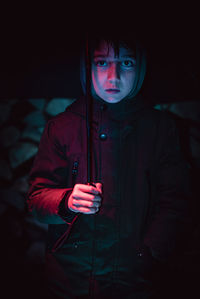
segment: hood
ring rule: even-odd
[[[136,75],[133,87],[131,91],[123,100],[126,99],[131,99],[135,97],[139,92],[141,88],[145,77],[146,71],[146,53],[144,48],[138,43],[136,43]],[[80,61],[80,79],[83,92],[84,96],[86,93],[86,71],[85,58],[84,53],[82,53]],[[97,95],[96,98],[100,99]]]

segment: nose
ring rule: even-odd
[[[119,69],[118,68],[118,64],[116,62],[112,62],[109,67],[108,70],[108,79],[111,83],[116,81],[120,79]]]

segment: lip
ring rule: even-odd
[[[108,93],[115,94],[120,92],[120,90],[118,89],[106,89],[107,94]]]

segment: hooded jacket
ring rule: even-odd
[[[56,298],[123,298],[148,298],[156,270],[158,270],[161,262],[166,261],[175,253],[188,225],[188,167],[181,155],[177,131],[174,123],[166,113],[153,109],[142,97],[137,95],[141,87],[145,74],[146,67],[145,54],[137,49],[136,54],[137,61],[136,78],[132,91],[126,98],[116,104],[108,104],[96,96],[93,100],[92,135],[92,182],[102,182],[103,188],[103,195],[102,204],[98,213],[91,215],[82,214],[71,212],[67,207],[67,201],[75,184],[79,183],[83,184],[87,183],[87,150],[86,109],[85,98],[79,99],[59,115],[51,119],[46,125],[30,175],[30,187],[28,197],[28,207],[41,221],[49,224],[46,255],[47,274],[49,287]],[[81,82],[85,91],[84,67],[81,71]],[[60,207],[64,202],[65,216],[60,218]]]
[[[46,126],[30,176],[30,188],[28,198],[28,204],[30,209],[40,220],[49,224],[47,247],[47,269],[49,284],[54,293],[64,298],[73,298],[89,294],[90,298],[123,298],[138,298],[134,295],[150,289],[153,272],[159,264],[159,260],[166,261],[173,255],[186,230],[188,223],[188,167],[181,155],[176,127],[174,123],[166,113],[158,111],[148,105],[138,96],[133,100],[126,100],[114,105],[106,103],[102,101],[94,100],[93,122],[92,126],[93,146],[93,166],[92,177],[94,182],[101,182],[103,186],[103,201],[99,212],[94,215],[78,214],[68,211],[64,222],[58,214],[58,207],[61,200],[67,201],[75,183],[87,183],[86,166],[86,141],[85,108],[84,98],[76,101],[64,112],[50,120]],[[65,236],[61,245],[56,242]]]

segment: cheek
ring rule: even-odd
[[[134,85],[135,77],[135,72],[131,72],[129,73],[125,73],[123,76],[123,81],[124,87],[128,89],[132,89],[133,85]]]
[[[95,89],[98,88],[102,87],[106,79],[106,76],[104,72],[97,70],[93,70],[92,73],[92,82]]]

